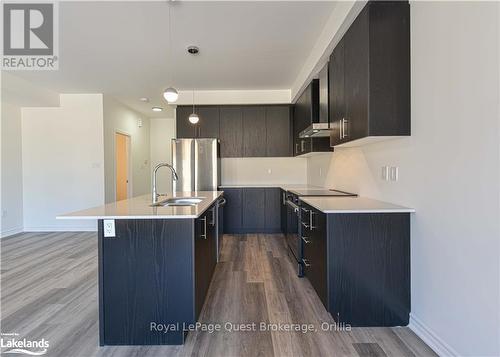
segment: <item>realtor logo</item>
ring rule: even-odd
[[[53,3],[3,3],[3,48],[2,69],[20,69],[24,70],[43,69],[57,69],[58,60],[57,55],[57,43],[56,38],[57,26],[57,4]]]

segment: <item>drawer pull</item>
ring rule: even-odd
[[[303,258],[302,261],[305,267],[309,267],[311,266],[308,260]]]
[[[310,240],[306,239],[308,238],[303,236],[301,237],[304,242],[304,243],[309,244],[310,242]]]

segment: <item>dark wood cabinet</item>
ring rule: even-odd
[[[285,234],[286,236],[287,230],[287,215],[288,209],[287,211],[286,196],[286,191],[282,189],[280,189],[280,217],[281,233]]]
[[[225,158],[232,157],[243,157],[243,111],[242,107],[236,106],[220,106],[220,139],[221,157]]]
[[[281,229],[281,188],[265,188],[265,223],[264,227],[266,232],[279,232]]]
[[[176,111],[176,138],[196,138],[198,130],[196,125],[190,123],[188,119],[190,114],[193,113],[192,106],[177,106]]]
[[[343,133],[340,129],[342,124],[342,120],[345,119],[345,97],[344,88],[345,84],[344,77],[344,40],[342,39],[337,45],[331,55],[329,63],[329,94],[330,98],[329,102],[330,110],[329,108],[331,128],[332,128],[330,144],[334,146],[344,141]]]
[[[337,322],[349,323],[353,326],[405,326],[409,323],[410,301],[410,213],[359,213],[325,214],[302,202],[301,213],[304,265],[304,273],[327,309]]]
[[[324,305],[328,308],[327,279],[327,245],[326,222],[326,214],[316,210],[309,206],[301,206],[301,219],[302,225],[301,230],[303,246],[303,257],[304,275],[308,278]]]
[[[215,206],[212,206],[199,218],[195,220],[195,236],[194,240],[195,250],[195,318],[198,319],[200,313],[207,295],[211,280],[216,264],[216,221]]]
[[[229,234],[260,233],[279,233],[281,230],[281,199],[280,188],[257,188],[253,187],[239,188],[226,188],[222,187],[227,203],[224,207],[224,233]]]
[[[219,138],[219,107],[215,106],[202,106],[196,109],[197,114],[198,113],[200,120],[198,124],[196,124],[198,130],[197,135],[198,138]]]
[[[371,1],[362,10],[334,50],[330,58],[330,115],[333,129],[331,133],[330,140],[332,146],[341,145],[352,141],[369,137],[406,136],[411,134],[410,121],[410,34],[409,30],[410,12],[409,2],[403,1],[394,2],[384,1]]]
[[[291,129],[290,110],[289,106],[268,106],[265,113],[266,119],[266,156],[273,157],[284,157],[292,155],[291,140],[292,133]]]
[[[342,135],[348,140],[354,140],[368,135],[368,108],[369,58],[368,54],[369,48],[369,15],[369,5],[360,13],[346,33],[344,38],[345,74],[345,117],[341,123],[341,129]]]
[[[267,134],[266,129],[266,111],[264,107],[256,106],[243,107],[243,157],[263,157],[267,156],[266,149]]]
[[[200,117],[199,123],[195,125],[189,122],[189,115],[193,113],[193,109],[192,106],[177,106],[176,111],[176,128],[177,138],[219,138],[219,108],[216,106],[204,106],[196,108],[196,112]]]
[[[193,110],[192,106],[178,106],[176,110],[177,138],[218,138],[220,142],[221,158],[254,157],[286,157],[293,156],[291,105],[249,105],[243,106],[223,105],[221,106],[200,106],[195,109],[200,117],[199,123],[195,125],[191,124],[188,119]]]
[[[224,207],[224,233],[231,234],[236,234],[241,233],[242,229],[242,220],[243,198],[243,193],[241,188],[221,188],[224,192],[224,196],[226,200],[226,204]]]
[[[244,231],[249,232],[257,232],[265,229],[266,211],[265,212],[266,204],[266,188],[243,188],[243,204],[242,217],[243,227]]]

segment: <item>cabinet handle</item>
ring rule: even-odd
[[[348,121],[347,119],[343,118],[341,124],[342,124],[341,126],[342,132],[341,139],[343,139],[349,136],[348,135],[347,133],[346,135],[346,130],[345,126]]]
[[[310,230],[312,230],[316,227],[313,226],[313,215],[314,213],[311,209],[309,212],[309,224]]]
[[[302,261],[305,267],[310,267],[310,265],[309,260],[303,258]]]
[[[305,151],[304,147],[305,141],[303,140],[301,140],[301,152],[304,152]]]
[[[301,206],[301,210],[304,212],[308,212],[308,210],[306,208],[302,207]]]
[[[342,121],[343,119],[339,121],[339,138],[341,141],[343,137],[342,134],[343,136],[342,131]]]
[[[205,216],[201,219],[204,223],[204,234],[201,234],[200,237],[204,239],[207,239],[207,217]]]
[[[302,222],[301,223],[305,228],[309,228],[309,225],[305,224],[307,223]]]
[[[304,243],[309,244],[310,242],[310,240],[306,239],[308,238],[303,236],[301,237],[304,242]]]
[[[282,194],[282,204],[285,205],[286,205],[285,191],[283,191]]]
[[[214,208],[213,206],[211,210],[212,214],[212,219],[210,223],[211,226],[215,226],[215,205]]]
[[[297,150],[295,150],[297,154],[299,151],[298,146],[300,145],[297,143],[295,143],[295,148]]]

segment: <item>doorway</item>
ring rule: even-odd
[[[115,191],[116,201],[124,200],[130,197],[131,188],[130,171],[130,136],[126,134],[115,132],[115,176],[116,180],[115,182],[116,186]]]

